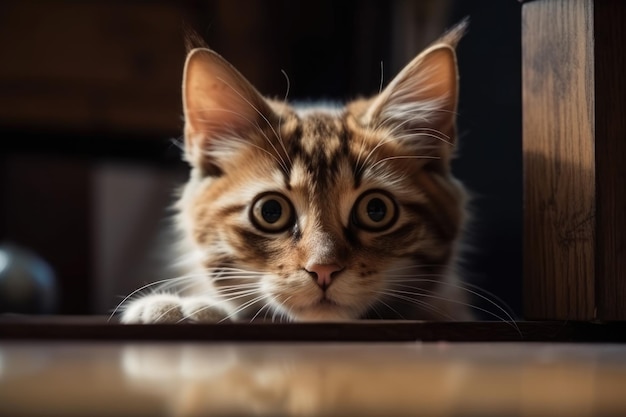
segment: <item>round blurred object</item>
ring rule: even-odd
[[[51,314],[55,312],[57,303],[57,291],[56,280],[53,270],[42,258],[23,248],[10,244],[0,245],[0,313],[43,314]]]

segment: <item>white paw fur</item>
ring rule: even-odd
[[[224,320],[228,314],[214,306],[215,302],[211,299],[199,297],[182,297],[171,294],[152,294],[130,302],[123,312],[120,321],[125,324],[179,323],[184,321],[214,323]]]

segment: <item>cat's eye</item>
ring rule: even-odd
[[[397,206],[394,200],[388,193],[381,191],[370,191],[361,195],[357,200],[353,208],[352,218],[354,223],[361,228],[370,231],[382,231],[392,226],[397,219],[398,213]]]
[[[280,194],[276,193],[265,193],[257,197],[250,211],[250,220],[257,228],[265,232],[276,233],[284,231],[294,223],[294,211],[292,205],[288,199]]]

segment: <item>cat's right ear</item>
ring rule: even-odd
[[[458,96],[458,74],[455,48],[467,28],[468,21],[464,20],[407,64],[382,92],[372,99],[367,110],[361,120],[365,125],[377,128],[386,127],[398,137],[397,141],[406,145],[421,155],[435,156],[438,161],[430,164],[447,167],[453,148],[455,136],[455,125]]]
[[[185,155],[189,163],[208,175],[217,175],[221,173],[220,160],[244,144],[246,132],[266,123],[270,123],[273,118],[273,114],[267,103],[254,87],[229,63],[214,51],[204,48],[197,48],[189,51],[185,64],[182,89],[185,124]]]

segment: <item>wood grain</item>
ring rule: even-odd
[[[626,55],[622,46],[626,36],[626,9],[620,0],[538,0],[523,6],[523,115],[525,222],[525,274],[524,310],[527,319],[579,319],[626,320],[626,189],[624,182],[626,175]]]
[[[593,319],[595,304],[595,228],[596,196],[594,148],[594,128],[593,3],[589,0],[554,0],[550,1],[535,1],[524,5],[522,15],[522,35],[524,195],[524,311],[527,319]]]

